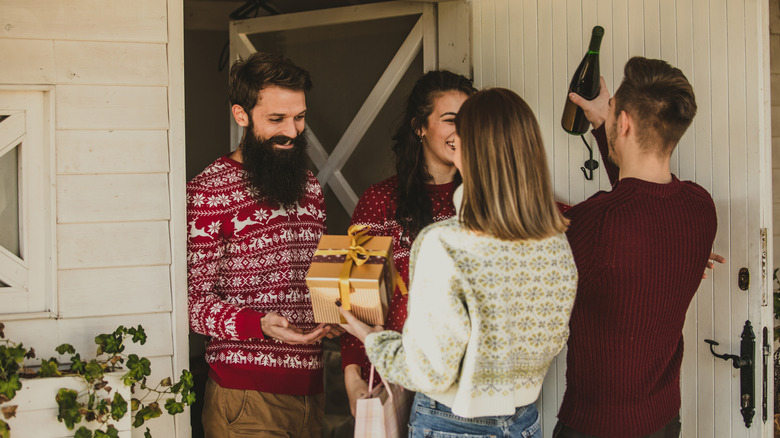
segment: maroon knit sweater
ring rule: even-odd
[[[413,241],[405,234],[395,218],[398,201],[397,188],[398,184],[397,175],[369,187],[361,197],[352,216],[352,224],[370,225],[369,235],[393,237],[393,259],[396,267],[403,280],[408,286],[410,249]],[[453,200],[454,182],[440,185],[425,185],[432,205],[433,221],[440,221],[455,215]],[[370,365],[363,344],[352,335],[344,334],[341,340],[342,368],[352,364],[357,364],[362,367],[362,376],[367,382]],[[402,295],[396,287],[390,306],[385,328],[401,332],[407,316],[407,295]],[[374,382],[380,382],[377,377]]]
[[[275,312],[285,317],[294,325],[307,330],[315,327],[309,292],[305,280],[317,244],[325,229],[325,214],[323,194],[317,181],[310,171],[305,195],[291,208],[280,207],[278,203],[265,199],[258,200],[257,190],[246,185],[243,165],[225,156],[215,161],[187,185],[188,245],[188,297],[190,326],[193,331],[209,336],[205,357],[210,367],[209,377],[222,387],[294,395],[309,395],[323,392],[323,366],[321,342],[309,345],[293,345],[264,337],[260,320],[266,313]]]
[[[631,437],[649,434],[661,428],[679,413],[681,399],[679,377],[683,351],[682,330],[687,309],[700,283],[712,248],[717,226],[715,206],[711,197],[703,188],[690,181],[680,181],[675,176],[669,184],[657,184],[633,178],[617,179],[618,169],[607,161],[606,137],[603,127],[594,131],[613,189],[609,192],[600,192],[566,212],[572,223],[567,233],[578,269],[579,277],[577,296],[571,316],[567,360],[567,385],[559,415],[561,423],[582,433],[602,437]]]

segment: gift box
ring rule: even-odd
[[[320,240],[312,261],[306,280],[310,293],[315,323],[344,323],[335,302],[340,299],[344,309],[349,310],[360,320],[371,325],[384,325],[397,276],[392,260],[392,237],[374,236],[365,236],[366,227],[350,227],[349,235],[324,235]]]

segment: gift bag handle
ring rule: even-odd
[[[370,374],[368,386],[369,389],[368,398],[372,398],[372,394],[375,368],[372,363],[370,370]],[[381,374],[379,376],[383,385],[387,390],[388,400],[391,404],[393,401],[393,395],[387,382]]]

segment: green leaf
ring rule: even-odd
[[[126,364],[129,370],[123,377],[123,381],[125,385],[129,386],[138,381],[140,381],[151,374],[151,364],[148,358],[140,358],[135,354],[131,354],[128,358],[127,364]]]
[[[119,438],[119,434],[117,429],[112,425],[109,425],[107,428],[106,432],[105,432],[98,430],[95,431],[95,438]]]
[[[5,421],[1,420],[0,421],[0,438],[10,438],[10,427]],[[148,432],[148,427],[147,430]]]
[[[92,438],[93,436],[91,431],[84,426],[81,426],[76,432],[74,435],[74,438]]]
[[[58,354],[62,355],[67,353],[68,354],[74,354],[75,352],[75,348],[70,344],[64,343],[66,344],[62,344],[55,348],[55,350]]]
[[[82,417],[80,410],[81,406],[77,401],[78,395],[77,391],[64,388],[61,388],[57,394],[56,399],[58,406],[58,421],[64,422],[69,431],[73,429],[75,425],[81,421]]]
[[[152,436],[148,427],[147,427],[144,433],[144,438],[152,438]]]
[[[52,358],[49,360],[42,359],[39,374],[42,377],[56,377],[61,376],[59,369],[59,364],[56,358]]]
[[[101,379],[104,375],[104,368],[96,359],[92,359],[85,367],[84,374],[85,379],[89,382],[93,382],[96,380]]]
[[[82,361],[80,355],[78,353],[71,357],[71,370],[72,372],[80,375],[84,375],[86,367],[86,362]]]
[[[137,411],[140,407],[141,404],[139,400],[135,398],[131,398],[131,410],[133,411]]]
[[[142,345],[146,344],[147,337],[145,332],[142,326],[139,324],[137,328],[131,328],[127,330],[127,334],[132,335],[132,343],[139,343]]]
[[[0,400],[4,397],[10,400],[14,398],[17,391],[21,389],[22,387],[18,374],[11,374],[8,380],[0,380]]]
[[[122,396],[119,392],[115,392],[113,400],[111,404],[111,417],[117,421],[121,419],[127,412],[128,408],[128,404],[126,400]]]
[[[175,398],[168,398],[165,403],[165,408],[167,412],[171,415],[176,415],[176,414],[184,412],[184,403],[177,402]]]
[[[4,331],[5,326],[4,324],[0,322],[0,338],[5,338]]]

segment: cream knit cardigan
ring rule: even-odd
[[[538,398],[547,368],[568,339],[568,323],[577,287],[577,272],[566,236],[562,233],[542,240],[507,241],[471,232],[462,227],[456,217],[427,226],[420,234],[412,247],[408,317],[401,333],[387,331],[371,334],[365,338],[366,353],[378,371],[389,381],[420,392],[449,407],[460,417],[473,417],[511,415],[517,407],[531,404]],[[456,212],[460,210],[462,187],[455,191]]]

